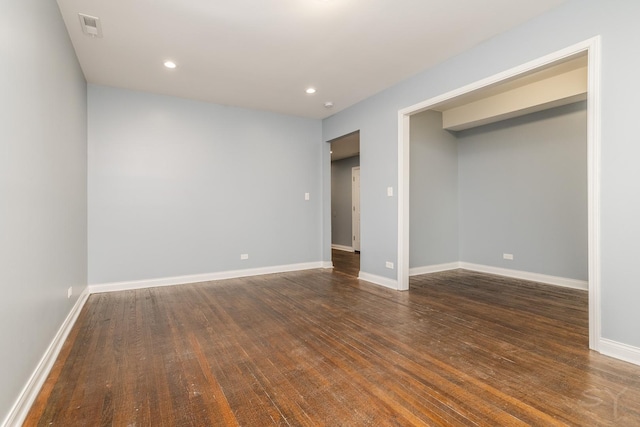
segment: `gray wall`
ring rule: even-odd
[[[27,0],[8,0],[0,4],[0,177],[0,281],[3,293],[0,299],[0,424],[6,416],[87,283],[86,228],[86,85],[55,1]],[[67,289],[72,285],[75,295],[67,300]]]
[[[458,162],[457,139],[452,133],[442,129],[442,114],[434,111],[427,111],[411,117],[410,126],[410,259],[410,267],[412,268],[459,261],[458,234]]]
[[[331,191],[332,229],[332,244],[352,247],[352,168],[359,166],[359,156],[356,156],[339,160],[331,163]]]
[[[456,133],[452,133],[442,129],[441,112],[427,111],[411,117],[410,268],[460,261],[582,280],[588,279],[587,204],[586,101]],[[513,253],[514,261],[503,260],[502,253]]]
[[[602,337],[640,348],[640,311],[637,306],[640,296],[640,288],[637,284],[635,266],[640,248],[640,200],[638,196],[640,145],[638,141],[636,100],[640,95],[640,58],[634,54],[640,34],[637,18],[640,14],[640,2],[629,0],[569,0],[554,10],[478,45],[474,48],[421,73],[323,121],[323,140],[327,141],[355,130],[360,130],[362,221],[362,246],[361,271],[395,279],[398,271],[386,269],[383,263],[397,259],[397,197],[386,198],[386,186],[397,186],[398,110],[415,104],[559,50],[598,35],[602,36],[601,169],[601,281]],[[326,224],[330,214],[325,206],[324,259],[331,259],[326,243],[331,237]],[[324,149],[323,160],[325,170],[329,170],[328,149]],[[325,172],[323,186],[330,189],[330,182]],[[324,191],[328,206],[329,190]]]
[[[149,279],[321,261],[321,125],[320,121],[100,86],[89,85],[89,283],[94,284]],[[248,260],[239,260],[242,253],[250,254]],[[310,201],[303,200],[305,192],[310,193]]]
[[[587,201],[586,103],[582,102],[464,131],[458,133],[460,200],[460,259],[467,262],[533,272],[581,280],[588,280]],[[502,259],[502,253],[512,253],[515,259],[510,261]]]

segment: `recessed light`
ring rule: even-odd
[[[312,87],[310,87],[306,89],[306,93],[308,94],[312,94],[316,93],[316,89]]]
[[[334,102],[328,101],[324,103],[324,107],[328,109],[329,109],[333,107],[333,103]]]
[[[175,69],[177,66],[175,62],[168,60],[164,62],[164,66],[167,68],[171,69]]]

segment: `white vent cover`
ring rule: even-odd
[[[93,37],[98,37],[98,38],[102,37],[102,31],[100,22],[99,18],[79,13],[79,17],[81,25],[82,30],[84,34]]]

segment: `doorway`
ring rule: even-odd
[[[352,167],[352,192],[351,190],[352,198],[352,245],[354,252],[360,252],[360,166]]]
[[[409,173],[410,155],[409,151],[410,139],[410,116],[424,111],[431,110],[465,96],[476,94],[482,91],[558,64],[580,55],[586,55],[588,59],[587,122],[587,146],[588,228],[588,281],[589,303],[589,347],[594,350],[599,350],[600,332],[600,285],[599,276],[600,266],[599,221],[600,215],[599,184],[600,180],[599,159],[600,153],[599,114],[600,38],[596,37],[586,41],[466,86],[445,94],[429,99],[399,111],[398,120],[399,137],[398,145],[398,290],[409,290]]]
[[[334,272],[340,272],[356,278],[359,272],[360,258],[360,137],[359,130],[329,141],[331,150],[331,238],[332,260]]]

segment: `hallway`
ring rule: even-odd
[[[351,252],[333,249],[332,250],[332,256],[333,268],[334,272],[337,272],[349,276],[357,278],[360,268],[360,252]]]

